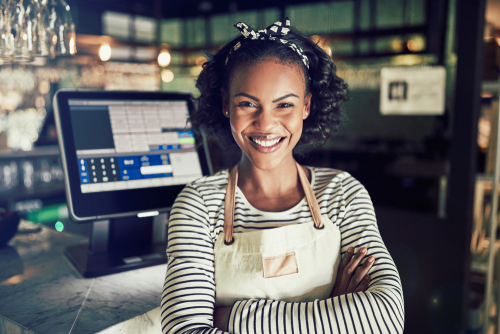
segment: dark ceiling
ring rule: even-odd
[[[87,11],[101,12],[106,10],[146,16],[156,17],[158,12],[161,12],[163,18],[190,17],[206,14],[210,14],[223,13],[246,10],[259,9],[273,7],[283,7],[290,4],[305,3],[312,2],[305,0],[253,0],[249,1],[235,0],[149,0],[145,1],[135,0],[67,0],[68,4],[79,9],[83,8]]]
[[[269,8],[273,7],[282,9],[287,5],[312,2],[305,0],[251,0],[249,1],[237,0],[130,0],[65,0],[72,8],[74,12],[73,16],[79,33],[97,35],[101,34],[101,14],[106,11],[111,11],[143,16],[166,19],[171,18],[182,18],[233,12]]]

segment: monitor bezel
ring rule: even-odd
[[[75,222],[86,222],[95,220],[110,219],[131,216],[146,212],[165,212],[170,210],[179,192],[186,186],[178,185],[133,189],[88,193],[81,193],[79,170],[69,111],[69,100],[75,99],[90,100],[149,101],[177,101],[182,100],[187,102],[189,114],[195,108],[191,94],[187,93],[154,92],[114,91],[94,91],[58,90],[54,96],[54,111],[62,164],[65,175],[65,185],[69,216]],[[197,143],[197,150],[203,175],[213,175],[207,144],[205,140],[201,143]]]

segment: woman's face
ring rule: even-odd
[[[271,170],[287,159],[293,159],[292,151],[298,142],[302,133],[303,121],[309,116],[311,94],[306,94],[305,79],[301,67],[295,64],[282,64],[275,60],[268,59],[251,66],[243,65],[237,68],[233,74],[228,93],[223,92],[224,100],[223,112],[230,120],[231,130],[235,140],[246,156],[254,166],[262,170]]]

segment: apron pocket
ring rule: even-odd
[[[294,252],[278,256],[269,257],[265,257],[262,259],[263,265],[263,270],[264,278],[270,278],[294,274],[298,273],[298,267],[296,257]]]

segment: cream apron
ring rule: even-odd
[[[231,306],[236,300],[259,299],[267,299],[291,302],[320,300],[328,298],[335,283],[337,270],[340,259],[340,245],[341,239],[338,227],[322,215],[313,191],[303,169],[297,164],[298,173],[313,220],[309,223],[297,224],[277,228],[241,233],[233,237],[233,230],[235,203],[235,193],[238,175],[237,165],[231,171],[225,197],[225,211],[224,234],[220,233],[215,243],[215,266],[216,306]]]

